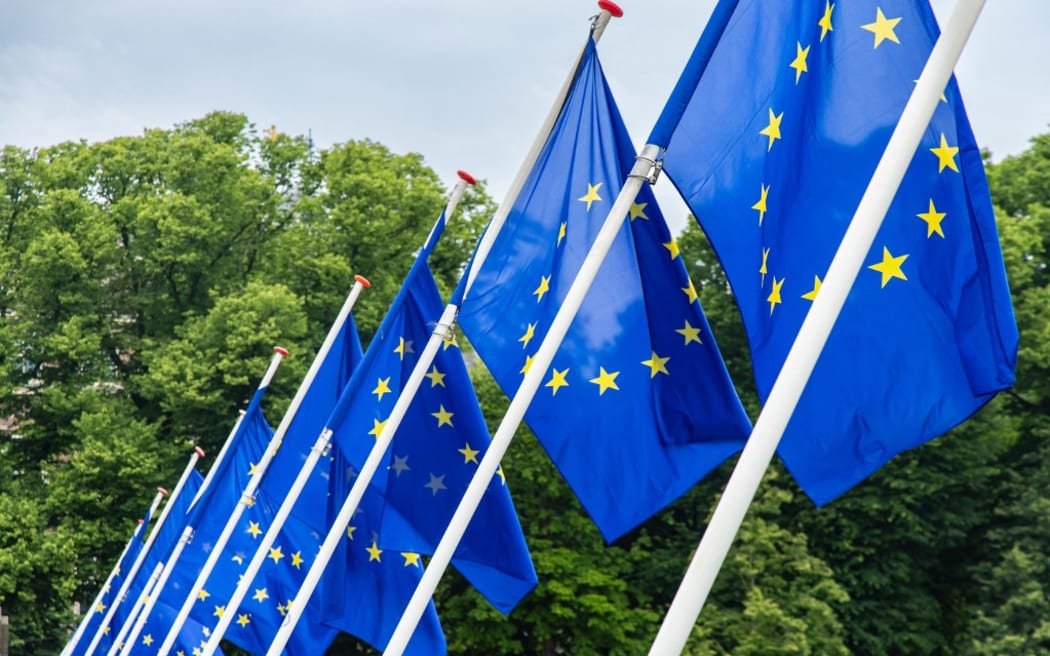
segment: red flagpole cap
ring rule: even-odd
[[[194,449],[196,454],[201,458],[205,457],[205,451],[200,447],[195,445]]]
[[[457,174],[460,179],[466,182],[471,185],[476,185],[476,179],[472,175],[467,172],[463,170],[458,170]]]
[[[360,275],[355,275],[354,277],[356,282],[360,283],[364,288],[370,288],[371,284],[364,276]]]
[[[168,494],[168,492],[165,488],[161,487],[157,487],[157,492],[163,496],[169,495]]]
[[[597,3],[600,9],[607,11],[614,17],[618,18],[623,16],[623,10],[616,4],[608,0],[599,0]]]
[[[274,346],[273,351],[278,354],[279,354],[283,357],[287,357],[289,354],[288,350],[280,346]]]

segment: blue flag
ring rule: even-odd
[[[680,257],[649,188],[642,189],[631,211],[525,417],[528,423],[607,540],[618,538],[685,492],[714,467],[739,449],[751,430]],[[594,46],[590,42],[557,122],[463,304],[458,321],[504,391],[511,395],[517,389],[633,164],[635,151],[603,75]]]
[[[385,513],[382,496],[373,490],[366,493],[353,520],[347,528],[346,539],[341,542],[327,568],[316,597],[320,597],[324,621],[369,643],[379,651],[385,648],[421,577],[423,564],[418,553],[391,549],[385,550],[380,547],[379,529]],[[446,653],[446,642],[433,602],[430,602],[406,649],[407,656],[439,656]],[[341,450],[337,448],[332,450],[330,512],[333,517],[350,491],[356,471],[345,458]]]
[[[261,413],[261,400],[266,390],[259,390],[252,399],[231,442],[208,487],[191,509],[187,522],[194,528],[193,538],[183,551],[176,567],[160,595],[157,606],[174,609],[177,614],[207,559],[249,480],[252,468],[261,458],[273,432]],[[189,618],[203,627],[204,641],[210,634],[210,628],[216,624],[237,582],[237,574],[229,570],[238,565],[224,557],[216,567],[197,599]],[[154,622],[164,611],[155,608],[148,621]],[[166,631],[156,646],[163,642]]]
[[[132,605],[137,600],[157,565],[167,561],[183,532],[192,503],[203,483],[203,477],[195,469],[190,474],[177,497],[169,501],[172,507],[151,548],[130,590],[128,600]],[[177,609],[159,602],[155,606],[131,650],[131,654],[138,655],[156,654],[177,614]],[[174,653],[191,654],[194,648],[201,648],[206,641],[206,632],[201,624],[191,619],[185,623],[174,648]]]
[[[725,268],[744,319],[760,396],[767,396],[939,33],[928,2],[893,0],[768,2],[721,2],[649,141],[667,148],[665,167],[703,226]],[[1013,382],[1017,334],[981,158],[954,79],[946,90],[788,426],[778,450],[787,467],[814,502],[824,504],[865,478],[896,454],[948,431]]]
[[[250,593],[236,610],[236,618],[224,636],[249,652],[264,653],[278,630],[314,559],[328,530],[326,495],[328,491],[330,461],[323,457],[314,469],[254,581]],[[242,530],[237,531],[227,546],[229,570],[236,582],[255,554],[262,536],[267,530],[307,458],[337,400],[338,395],[361,358],[362,350],[353,317],[348,317],[316,375],[285,435],[281,445],[264,476],[254,504],[241,518]],[[288,653],[322,653],[339,632],[320,623],[320,600],[311,599],[306,612],[294,631],[286,649]]]
[[[96,633],[100,630],[103,618],[116,599],[116,594],[122,586],[126,576],[142,549],[146,538],[150,519],[150,513],[148,508],[146,513],[135,530],[127,548],[119,560],[96,605],[88,611],[92,614],[79,641],[72,651],[70,656],[84,656]],[[121,615],[115,614],[107,628],[103,629],[104,636],[95,651],[104,653],[111,643],[110,636],[115,636],[120,627]]]
[[[456,340],[448,338],[440,348],[395,435],[387,460],[388,470],[373,480],[369,494],[381,495],[381,524],[373,513],[367,518],[377,534],[376,547],[405,552],[405,567],[422,567],[417,554],[433,552],[491,440]],[[444,226],[443,216],[415,263],[329,421],[338,448],[351,466],[362,466],[445,307],[426,261]],[[451,562],[499,611],[508,612],[536,583],[536,575],[507,489],[502,479],[492,482]],[[380,645],[384,645],[414,589],[412,584],[395,613]],[[346,604],[354,605],[353,591],[347,591]],[[332,493],[342,501],[346,493]]]

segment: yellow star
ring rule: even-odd
[[[301,551],[297,551],[291,555],[291,565],[297,569],[301,569],[301,565],[303,564],[304,560],[301,555]]]
[[[354,539],[353,535],[354,533],[357,529],[357,527],[353,525],[348,525],[346,530],[347,536],[348,539],[352,540]]]
[[[796,57],[789,66],[796,71],[796,83],[797,85],[803,72],[808,72],[807,57],[810,50],[810,45],[803,49],[800,42],[797,42],[797,52]]]
[[[680,288],[687,296],[690,304],[697,301],[698,295],[691,280],[687,288]]]
[[[246,531],[256,540],[262,532],[260,527],[257,522],[251,521],[247,530]]]
[[[496,472],[496,474],[500,477],[501,481],[501,484],[505,486],[506,484],[506,479],[504,470],[503,470],[502,466],[499,466]]]
[[[448,331],[442,339],[442,351],[446,350],[449,348],[454,346],[458,348],[458,344],[454,330],[455,329],[449,329]]]
[[[236,621],[242,628],[247,626],[250,622],[249,615],[247,614],[242,614],[238,616]]]
[[[445,379],[445,374],[439,371],[435,365],[433,365],[432,370],[424,376],[431,380],[431,386],[432,388],[439,385],[445,388],[444,377]]]
[[[680,251],[676,241],[672,238],[673,239],[669,242],[662,244],[669,252],[672,260],[676,258],[680,255]]]
[[[376,419],[373,419],[374,423],[373,429],[367,433],[373,436],[378,439],[387,421],[380,421]]]
[[[437,428],[446,425],[453,428],[451,420],[454,414],[446,410],[442,403],[439,407],[439,411],[434,413],[429,413],[437,419]]]
[[[770,151],[775,140],[782,138],[781,135],[780,126],[783,116],[783,111],[779,115],[775,115],[772,109],[769,109],[769,123],[765,128],[760,131],[760,134],[768,137],[769,141],[768,143],[767,152]]]
[[[222,618],[224,614],[225,610],[225,606],[216,606],[213,612],[213,616],[220,618]]]
[[[770,315],[772,315],[776,305],[782,303],[781,296],[781,288],[784,282],[783,277],[779,281],[773,276],[772,290],[770,294],[767,298],[767,301],[770,305]]]
[[[561,242],[562,242],[566,235],[567,227],[567,222],[561,222],[557,239],[556,246],[560,246]]]
[[[595,185],[588,184],[588,190],[586,195],[577,200],[587,203],[587,211],[589,211],[593,202],[602,200],[598,194],[598,191],[603,183],[600,182]]]
[[[900,43],[894,31],[901,18],[887,19],[880,8],[876,7],[877,14],[875,22],[860,26],[865,30],[869,31],[874,34],[874,48],[877,48],[886,39],[898,44]]]
[[[552,388],[552,396],[555,395],[560,388],[569,385],[565,379],[569,369],[566,369],[559,372],[557,369],[552,369],[552,379],[546,383],[545,386]]]
[[[882,261],[867,268],[877,271],[881,274],[881,287],[885,287],[891,278],[898,278],[902,280],[908,280],[902,271],[901,266],[910,255],[906,254],[897,257],[893,257],[886,247],[884,247]]]
[[[519,373],[523,374],[527,374],[532,364],[533,360],[533,356],[527,354],[526,360],[522,368]]]
[[[631,207],[629,211],[629,216],[631,221],[640,218],[648,220],[649,218],[644,211],[648,204],[649,203],[632,203]]]
[[[235,562],[239,565],[243,565],[243,558],[244,557],[239,554],[235,554],[235,555],[231,557],[231,560]]]
[[[762,258],[761,265],[759,271],[761,275],[761,279],[760,288],[764,286],[764,278],[768,272],[767,267],[767,261],[770,250],[769,248],[762,249]]]
[[[541,302],[543,295],[549,291],[550,276],[542,276],[540,283],[536,289],[532,294],[537,296],[537,302]]]
[[[276,607],[281,616],[284,617],[286,614],[287,610],[287,606],[286,606],[282,604],[278,604]]]
[[[699,336],[701,330],[697,327],[693,327],[688,320],[685,320],[685,324],[683,328],[675,330],[675,332],[683,336],[685,340],[683,345],[687,345],[693,342],[703,344]]]
[[[818,22],[818,24],[821,28],[821,32],[820,41],[822,42],[828,32],[833,31],[832,22],[832,13],[835,5],[827,2],[824,14]]]
[[[394,350],[394,352],[399,354],[400,358],[402,361],[407,353],[413,353],[411,340],[406,341],[403,337],[399,337],[399,345]]]
[[[389,386],[390,379],[392,378],[388,377],[384,379],[378,379],[376,388],[372,390],[372,394],[376,394],[378,398],[380,402],[384,394],[391,393],[393,392]]]
[[[369,555],[369,562],[375,561],[378,562],[382,562],[380,557],[382,552],[378,547],[374,540],[370,547],[366,549]]]
[[[253,595],[253,599],[261,603],[262,602],[269,598],[266,588],[259,588],[261,589],[256,589]]]
[[[194,656],[201,656],[204,654],[203,653],[202,649],[198,646],[193,648],[192,652]]]
[[[411,566],[420,567],[420,555],[417,553],[405,552],[401,552],[402,557],[405,559],[404,566],[406,567]]]
[[[105,604],[100,601],[96,606],[95,609],[97,613],[104,613],[107,607]]]
[[[523,336],[517,340],[523,344],[523,348],[526,348],[528,344],[534,336],[537,323],[529,323]]]
[[[603,395],[608,389],[618,390],[620,389],[614,381],[620,372],[607,372],[604,367],[600,367],[600,375],[588,381],[599,386],[599,396]]]
[[[198,594],[198,599],[202,601],[206,600],[210,595],[205,589],[201,589],[201,590]]]
[[[800,296],[804,299],[806,300],[814,301],[820,289],[822,284],[821,280],[818,276],[814,276],[814,288],[809,292]]]
[[[176,652],[176,656],[185,656],[185,652],[182,650],[180,650]]]
[[[651,359],[640,362],[650,368],[650,377],[654,378],[658,372],[669,375],[666,365],[670,358],[668,357],[660,357],[655,351],[651,351]]]
[[[456,450],[464,456],[464,464],[471,462],[478,464],[477,456],[480,452],[471,448],[469,443],[465,443],[465,448]]]
[[[930,238],[934,233],[939,234],[943,239],[945,236],[941,224],[942,220],[946,217],[946,213],[941,212],[937,212],[933,200],[930,198],[928,212],[917,214],[918,217],[927,223],[927,237]]]
[[[153,641],[154,641],[151,634],[148,634],[143,637],[142,641],[144,645],[148,646],[152,645]]]
[[[277,564],[284,556],[284,555],[280,546],[270,549],[268,558],[272,559]]]
[[[954,160],[955,155],[959,152],[959,148],[948,146],[945,136],[942,132],[940,139],[939,147],[928,149],[938,157],[938,173],[942,172],[946,167],[956,172],[960,172]]]
[[[250,463],[249,472],[248,471],[249,476],[253,476],[257,473],[258,469],[258,468],[256,463]]]
[[[759,226],[761,226],[763,222],[765,213],[767,212],[767,200],[770,187],[761,183],[760,188],[760,198],[751,208],[759,212]]]

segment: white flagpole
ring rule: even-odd
[[[232,623],[236,613],[268,556],[269,551],[294,507],[321,457],[327,454],[332,430],[326,426],[317,439],[291,487],[267,530],[231,599],[227,602],[225,612],[213,629],[202,655],[209,656],[214,653],[226,631]],[[457,171],[459,179],[450,193],[443,216],[446,222],[450,220],[464,194],[468,184],[473,185],[476,181],[464,171]],[[287,614],[281,625],[294,627],[306,606],[306,599],[301,604],[298,597],[303,587],[291,604],[290,614],[295,616],[294,622]],[[429,242],[439,224],[435,223],[425,243]],[[311,571],[321,557],[319,553],[311,567]]]
[[[177,565],[180,556],[185,547],[192,539],[194,527],[186,526],[163,567],[152,593],[145,601],[145,605],[137,619],[132,633],[120,654],[130,654],[139,634],[147,622],[152,611],[165,587],[167,581]],[[235,423],[190,505],[191,509],[211,483],[227,454],[231,443],[245,415],[245,411],[241,410]],[[288,350],[276,345],[273,349],[274,353],[267,368],[257,387],[257,392],[267,388],[271,382],[284,358],[288,356]],[[204,452],[197,446],[200,456],[204,458]]]
[[[825,280],[796,337],[719,503],[716,508],[649,652],[651,656],[681,654],[711,588],[833,326],[918,146],[956,63],[984,4],[984,0],[959,0],[944,31],[938,39],[830,266]]]
[[[106,656],[116,656],[119,652],[130,651],[130,647],[137,638],[140,628],[138,620],[141,616],[141,612],[164,567],[164,562],[158,562],[124,622],[117,636],[113,641]],[[132,632],[133,626],[138,627]]]
[[[415,395],[440,346],[451,333],[459,306],[449,303],[442,313],[428,342],[401,391],[393,409],[359,473],[302,585],[292,604],[292,609],[286,617],[267,652],[267,656],[280,656],[339,543],[343,532],[356,512],[361,500]],[[575,77],[585,46],[578,55],[525,159],[510,186],[507,195],[490,222],[479,243],[465,286],[469,290],[530,173],[558,117]],[[608,0],[599,0],[600,13],[595,17],[592,26],[591,37],[597,44],[611,17],[620,17],[624,13],[616,4]]]
[[[222,554],[245,510],[254,500],[254,495],[288,428],[295,416],[320,367],[343,327],[355,302],[364,288],[371,285],[364,277],[357,275],[354,284],[313,361],[268,445],[265,452],[237,503],[178,613],[164,641],[158,650],[158,656],[166,656],[174,644],[200,593]]]
[[[486,490],[548,369],[618,233],[629,210],[643,184],[652,175],[659,150],[657,146],[645,145],[600,230],[534,358],[507,411],[434,553],[384,653],[388,656],[397,656],[403,653]]]
[[[62,650],[60,656],[69,656],[81,639],[90,620],[93,616],[116,575],[121,562],[124,558],[136,539],[139,539],[145,525],[144,521],[140,519],[131,537],[124,548],[92,603],[79,624],[73,635]]]

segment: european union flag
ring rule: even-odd
[[[380,547],[379,531],[385,512],[382,496],[373,489],[365,494],[354,518],[347,528],[346,539],[341,542],[328,565],[315,598],[320,598],[322,605],[322,617],[325,622],[367,642],[380,651],[385,648],[421,577],[423,565],[419,553]],[[430,602],[406,650],[407,656],[434,656],[446,653],[446,642],[433,602]],[[340,449],[333,449],[330,506],[329,511],[333,517],[350,491],[356,471],[345,458]]]
[[[95,606],[88,610],[91,615],[79,641],[70,653],[73,656],[84,656],[96,633],[102,628],[101,623],[107,611],[115,599],[117,592],[122,585],[125,576],[143,548],[147,534],[150,517],[149,508],[135,530],[105,587]],[[120,620],[116,613],[105,631],[103,639],[96,648],[96,652],[103,652],[111,644],[109,636],[115,636],[120,627]]]
[[[231,442],[224,459],[220,462],[209,486],[194,505],[187,523],[195,529],[193,539],[182,552],[177,566],[160,594],[158,606],[164,605],[174,609],[180,609],[207,559],[250,478],[252,469],[261,458],[272,435],[272,430],[261,413],[261,400],[266,390],[259,390],[252,399]],[[237,582],[237,564],[224,556],[199,594],[189,618],[206,628],[205,639],[225,608],[225,600],[231,596]],[[158,612],[156,607],[150,617],[152,622]],[[166,632],[156,646],[163,643]]]
[[[170,500],[172,507],[151,548],[129,593],[128,601],[134,604],[157,565],[167,561],[183,532],[192,503],[203,483],[203,478],[195,469],[190,474],[177,497]],[[177,610],[159,602],[154,607],[143,629],[135,639],[135,643],[129,653],[133,655],[156,654],[177,614]],[[184,625],[175,644],[175,653],[191,654],[194,648],[200,648],[207,639],[203,625],[190,619]]]
[[[450,337],[441,346],[395,435],[387,457],[388,471],[372,480],[370,494],[381,495],[385,505],[380,526],[374,514],[368,518],[378,535],[376,547],[402,551],[412,555],[403,565],[422,568],[417,553],[433,553],[490,440],[463,358],[454,339]],[[330,423],[336,444],[350,465],[360,467],[369,453],[445,307],[426,261],[444,226],[443,216],[415,263],[345,391]],[[536,576],[507,488],[502,480],[492,482],[453,559],[453,564],[497,609],[507,613],[537,582]],[[386,638],[390,635],[414,588],[413,584],[392,618]],[[347,603],[354,604],[353,591],[348,591]]]
[[[617,538],[684,493],[714,467],[740,448],[751,430],[674,242],[649,189],[642,190],[553,362],[546,380],[525,415],[528,423],[607,540]],[[505,392],[511,395],[518,387],[608,213],[634,160],[633,146],[605,80],[593,43],[589,43],[563,110],[474,283],[466,293],[458,321]]]
[[[193,609],[191,618],[205,625],[206,637],[223,614],[243,571],[255,553],[255,544],[262,537],[335,403],[335,398],[361,356],[361,346],[352,317],[348,317],[332,344],[285,435],[281,447],[269,467],[252,506],[244,514]],[[327,467],[316,481],[312,479],[273,548],[266,566],[256,577],[251,595],[246,599],[225,637],[251,652],[265,652],[318,549],[323,530],[314,525],[326,517],[324,504],[315,510],[308,505],[327,494]],[[264,390],[259,390],[252,400],[211,485],[194,508],[190,525],[195,527],[194,541],[183,553],[177,575],[171,578],[161,597],[178,609],[200,572],[274,433],[260,410]],[[302,622],[293,634],[289,649],[299,653],[322,653],[337,633],[314,622]]]
[[[264,653],[278,630],[312,563],[328,530],[327,504],[323,502],[328,493],[330,462],[323,458],[315,467],[276,540],[269,549],[264,566],[255,577],[250,593],[236,610],[236,619],[224,636],[251,653]],[[353,318],[349,316],[316,375],[263,479],[254,504],[241,518],[243,529],[236,532],[226,548],[237,580],[256,553],[261,536],[266,532],[308,456],[339,396],[362,355],[362,349]],[[287,647],[289,653],[322,653],[339,632],[320,623],[320,600],[311,600],[304,621],[299,622]]]
[[[760,395],[767,396],[861,197],[939,33],[928,2],[896,0],[842,2],[771,0],[720,4],[649,141],[666,147],[665,167],[701,222],[726,270],[746,325]],[[981,158],[954,79],[945,92],[777,450],[789,469],[814,502],[822,505],[856,484],[896,454],[939,435],[960,423],[1013,381],[1017,334]]]

